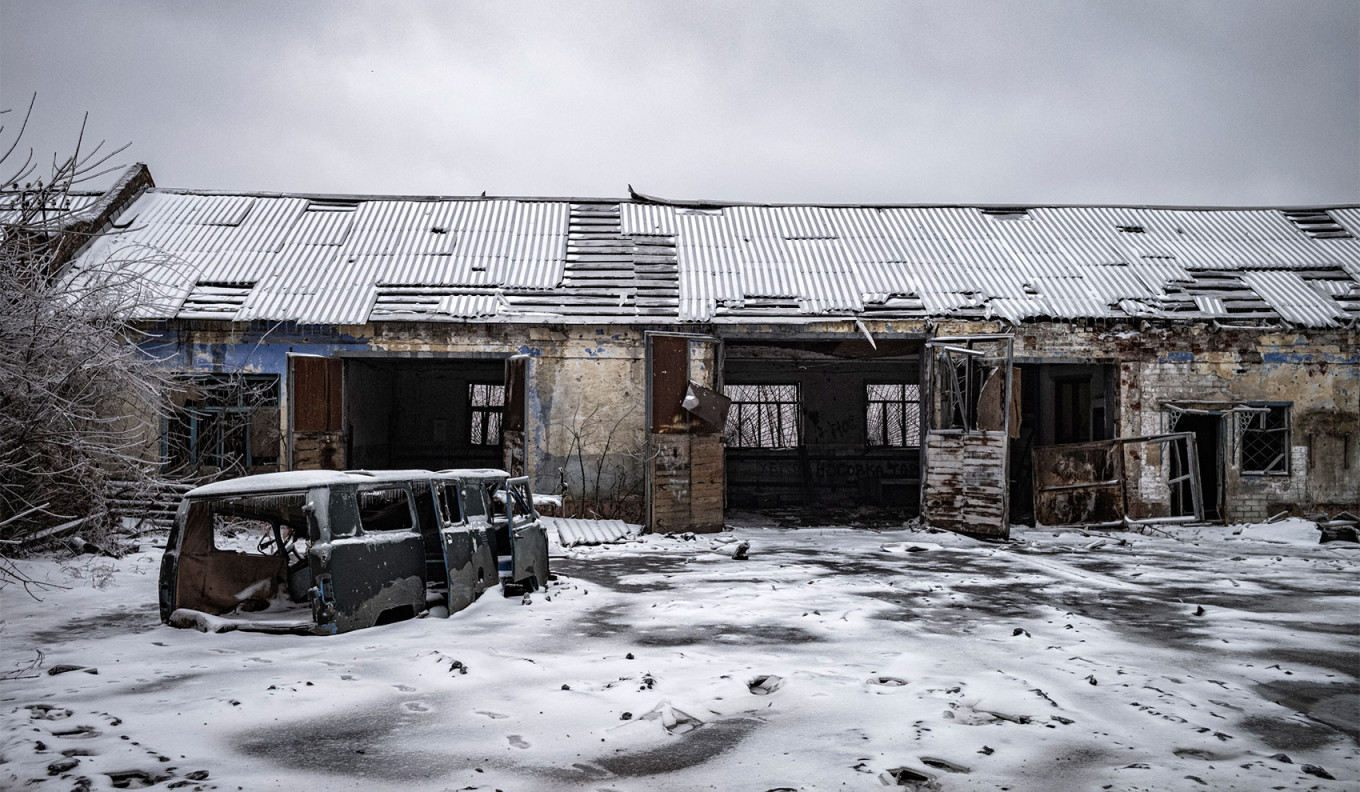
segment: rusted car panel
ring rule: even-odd
[[[214,483],[189,492],[182,503],[163,558],[160,583],[160,614],[165,623],[216,630],[227,629],[334,634],[410,617],[442,604],[450,614],[468,606],[488,587],[496,583],[498,554],[506,556],[507,573],[502,580],[507,595],[547,582],[546,534],[533,513],[525,479],[508,485],[509,501],[516,504],[498,518],[487,491],[506,488],[508,476],[501,470],[431,472],[425,471],[313,471],[267,474]]]

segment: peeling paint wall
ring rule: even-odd
[[[1116,366],[1118,385],[1106,398],[1115,435],[1132,436],[1167,431],[1168,401],[1287,402],[1293,406],[1288,476],[1246,476],[1241,473],[1232,433],[1225,434],[1222,498],[1228,522],[1258,519],[1285,510],[1300,513],[1360,508],[1360,332],[1340,329],[1297,332],[1223,328],[1195,324],[1147,326],[1052,323],[1032,323],[1016,329],[1015,358],[1025,362]],[[644,502],[645,438],[645,328],[636,326],[420,323],[384,323],[330,329],[293,327],[232,327],[224,323],[186,322],[159,326],[158,337],[142,346],[180,370],[274,373],[287,378],[287,352],[329,356],[359,353],[497,359],[519,354],[530,356],[526,393],[526,442],[534,492],[567,492],[569,505],[584,512],[641,520]],[[689,327],[685,330],[746,338],[817,334],[830,339],[863,340],[865,331],[844,320],[809,324]],[[1132,455],[1126,459],[1131,512],[1134,517],[1162,516],[1167,507],[1158,467]],[[932,332],[943,336],[1005,332],[998,322],[864,322],[864,329],[877,336]],[[288,389],[284,383],[279,424],[286,422]]]
[[[1224,420],[1221,448],[1223,518],[1229,522],[1257,520],[1286,509],[1296,514],[1356,508],[1360,501],[1360,334],[1353,330],[1315,330],[1285,333],[1263,329],[1236,329],[1197,325],[1099,328],[1052,323],[1025,326],[1016,355],[1087,362],[1118,362],[1119,382],[1116,429],[1124,437],[1169,431],[1168,402],[1219,403],[1223,410],[1244,402],[1283,402],[1291,404],[1292,429],[1289,441],[1289,474],[1246,476],[1241,471],[1237,434],[1231,416]],[[1159,469],[1134,455],[1125,460],[1130,481],[1130,511],[1135,518],[1165,516],[1165,484]]]

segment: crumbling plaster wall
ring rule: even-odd
[[[1203,324],[1107,328],[1048,323],[1023,327],[1017,355],[1119,363],[1120,378],[1117,431],[1125,437],[1168,432],[1167,401],[1290,402],[1292,413],[1288,475],[1243,476],[1230,421],[1225,423],[1223,452],[1225,521],[1259,520],[1284,509],[1296,513],[1353,509],[1360,503],[1360,336],[1353,330],[1336,329],[1284,331],[1220,328]],[[1158,472],[1131,450],[1126,459],[1130,488],[1130,511],[1134,517],[1164,516],[1166,491]]]
[[[358,353],[448,357],[529,356],[526,409],[528,455],[534,492],[565,492],[595,510],[619,511],[616,506],[600,502],[612,496],[630,500],[631,516],[640,516],[644,450],[644,350],[642,329],[613,326],[392,322],[337,328],[256,328],[217,322],[176,322],[154,328],[158,340],[149,347],[172,368],[185,371],[274,373],[281,376],[280,434],[288,416],[287,353],[329,356]]]

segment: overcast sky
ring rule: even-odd
[[[36,118],[25,141],[41,151],[69,148],[85,110],[93,136],[132,145],[123,161],[145,161],[160,186],[246,191],[623,197],[628,187],[664,197],[788,202],[1280,204],[1360,202],[1360,3],[1355,0],[1164,2],[876,2],[310,3],[0,2],[0,106],[21,109],[37,91]],[[18,119],[4,115],[7,141]]]

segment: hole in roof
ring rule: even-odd
[[[985,216],[1000,220],[1020,220],[1029,219],[1028,208],[1004,207],[984,207],[979,210]]]
[[[1353,238],[1352,234],[1325,210],[1296,210],[1282,212],[1296,227],[1311,238],[1320,239],[1338,239]]]
[[[1118,225],[1117,228],[1120,232],[1127,233],[1134,233],[1141,234],[1146,233],[1145,227],[1141,225]]]
[[[443,235],[448,233],[448,229],[444,227],[435,226],[430,229],[431,233],[439,235]]]
[[[351,212],[356,210],[360,202],[353,200],[327,199],[310,199],[307,206],[306,211],[313,212]]]

